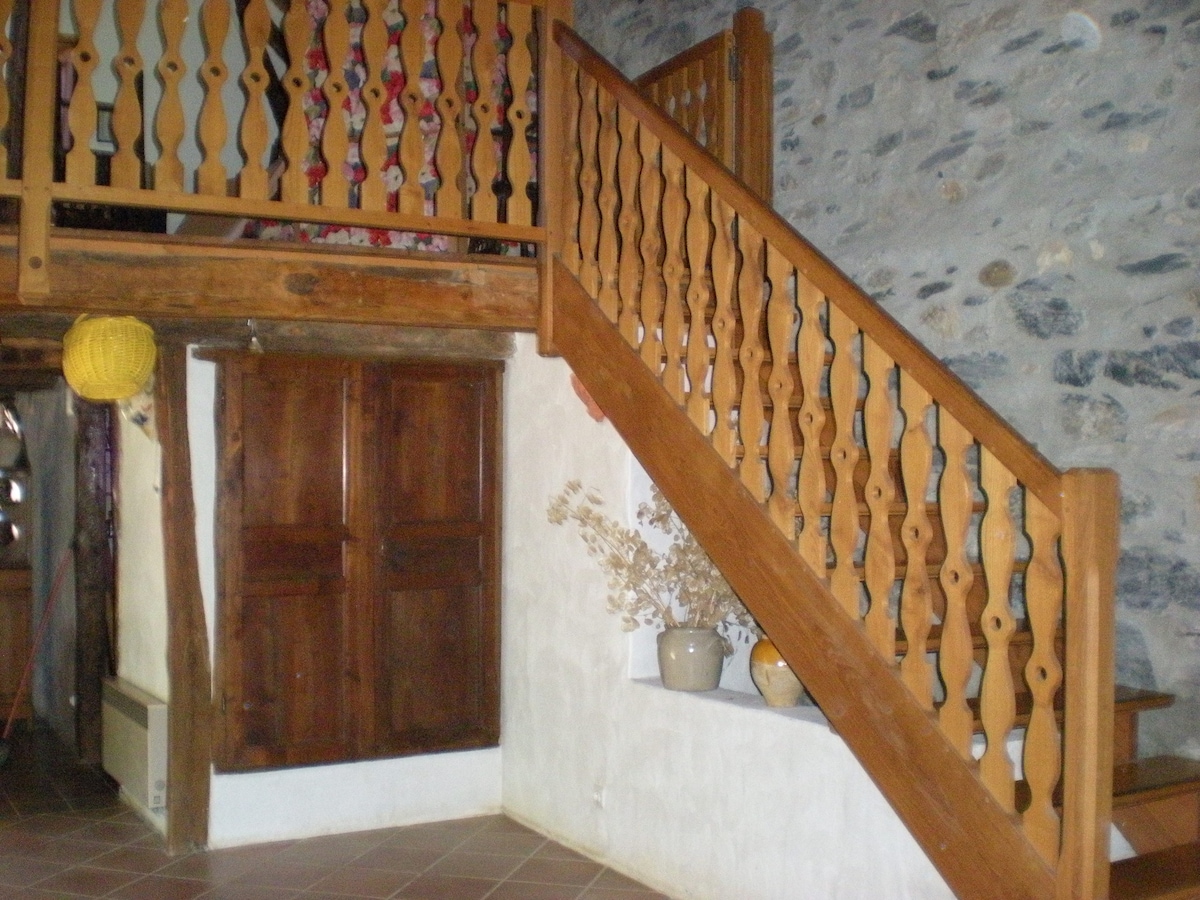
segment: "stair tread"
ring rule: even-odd
[[[1170,848],[1119,861],[1112,864],[1110,878],[1110,900],[1194,900],[1200,896],[1200,842]]]
[[[1113,807],[1120,807],[1163,798],[1183,793],[1200,791],[1200,761],[1176,756],[1156,756],[1119,764],[1114,767],[1113,784]]]

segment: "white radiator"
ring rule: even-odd
[[[102,763],[104,770],[118,782],[131,799],[148,810],[159,810],[166,806],[167,778],[167,704],[119,677],[104,680],[102,714]]]

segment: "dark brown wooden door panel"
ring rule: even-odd
[[[499,738],[499,390],[502,368],[497,364],[403,364],[221,353],[218,414],[221,435],[218,547],[222,585],[218,613],[218,704],[222,726],[218,769],[242,770],[495,745]]]

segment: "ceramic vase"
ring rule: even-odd
[[[752,679],[763,696],[768,707],[790,707],[798,705],[804,693],[803,686],[770,639],[764,637],[757,642],[751,650],[750,669]]]
[[[683,691],[706,691],[716,689],[719,683],[724,659],[724,645],[716,629],[677,627],[667,629],[658,635],[658,659],[663,684],[667,689]]]

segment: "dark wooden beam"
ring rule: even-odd
[[[17,259],[15,235],[0,234],[0,311],[91,312],[182,319],[261,319],[521,331],[536,330],[539,301],[536,261],[504,256],[402,253],[371,249],[247,240],[226,242],[155,235],[127,235],[59,229],[52,234],[49,257],[50,293],[44,297],[20,297],[17,291]]]
[[[174,854],[207,846],[212,745],[211,667],[204,607],[200,590],[186,410],[186,348],[168,344],[160,348],[156,384],[156,415],[162,448],[162,506],[168,622],[167,654],[170,692],[168,750],[167,849]]]

